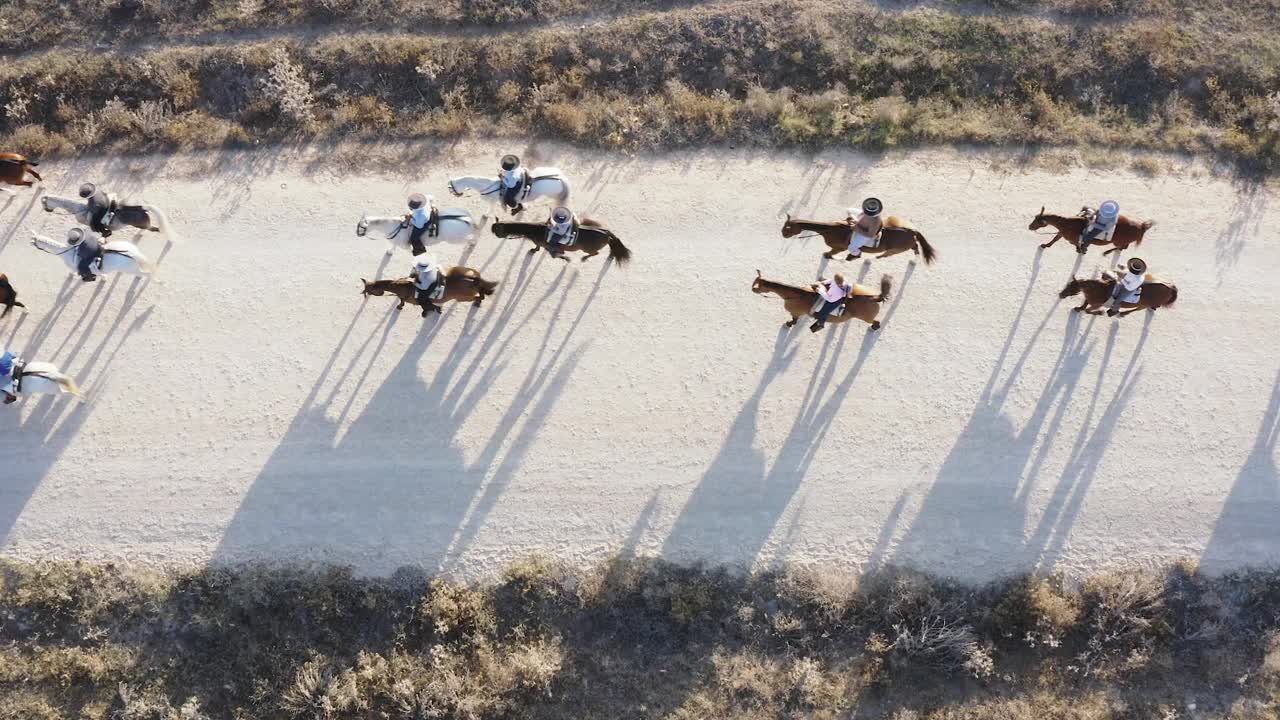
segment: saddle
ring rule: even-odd
[[[437,284],[429,296],[431,300],[439,300],[443,298],[446,292],[447,286],[446,288],[447,280],[442,278]]]

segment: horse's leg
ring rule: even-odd
[[[877,331],[881,328],[881,323],[877,320],[875,320],[870,323],[870,330]]]
[[[788,328],[794,327],[799,317],[793,316],[790,321],[784,323],[784,326]]]
[[[31,175],[37,180],[42,182],[43,180],[42,176],[36,171],[29,166],[25,167],[25,171]]]
[[[1064,237],[1062,232],[1058,232],[1048,243],[1043,243],[1039,246],[1042,248],[1049,248]]]
[[[589,259],[599,254],[599,250],[595,251],[585,255],[580,260],[580,262],[585,262]]]
[[[834,259],[834,250],[833,250],[826,253],[823,253],[822,257],[826,259]]]

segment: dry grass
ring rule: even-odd
[[[317,18],[340,22],[343,31],[302,38],[245,39],[127,52],[88,52],[69,47],[14,58],[0,67],[0,140],[36,156],[83,148],[165,148],[260,142],[352,133],[392,137],[454,137],[475,133],[530,134],[613,148],[664,148],[713,142],[878,148],[941,143],[1182,151],[1235,161],[1252,173],[1280,171],[1280,37],[1269,31],[1280,19],[1280,0],[1245,3],[1168,0],[991,0],[962,3],[965,14],[923,9],[896,11],[859,3],[771,0],[689,8],[690,3],[642,2],[629,14],[577,28],[536,22],[588,10],[587,0],[418,3],[305,0],[266,4],[246,16],[239,9],[247,0],[157,3],[134,0],[82,0],[78,3],[18,3],[0,9],[0,13],[24,13],[26,26],[47,29],[60,9],[81,4],[99,16],[115,4],[138,2],[138,13],[157,15],[149,39],[195,29],[271,28]],[[388,35],[351,29],[379,25],[402,9],[426,23],[522,22],[498,34]],[[1071,18],[1118,15],[1099,27]],[[844,32],[849,27],[877,27],[875,34]],[[1012,7],[1034,13],[1008,16],[995,12]],[[605,4],[597,16],[621,6]]]
[[[580,574],[535,558],[513,565],[497,584],[467,587],[406,569],[389,579],[356,579],[343,569],[304,570],[254,567],[164,575],[135,574],[112,566],[0,563],[0,718],[141,718],[171,720],[275,718],[668,718],[676,720],[735,718],[890,718],[894,720],[1007,720],[1159,718],[1270,718],[1280,705],[1280,573],[1257,573],[1210,579],[1182,566],[1157,574],[1108,574],[1070,590],[1053,578],[1021,578],[975,588],[892,569],[859,579],[801,571],[745,576],[636,559]]]

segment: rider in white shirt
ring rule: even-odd
[[[823,306],[815,313],[816,321],[810,328],[811,332],[816,332],[825,326],[825,321],[830,314],[843,303],[852,292],[852,285],[847,283],[842,274],[836,273],[832,280],[818,283],[811,286],[825,302]]]
[[[1142,287],[1145,281],[1147,270],[1147,265],[1142,259],[1134,257],[1129,260],[1127,266],[1127,271],[1124,275],[1119,277],[1107,305],[1110,312],[1114,312],[1117,305],[1123,303],[1136,303],[1140,297]]]
[[[549,252],[556,257],[564,253],[561,246],[572,244],[578,231],[579,223],[577,216],[565,207],[557,207],[553,211],[549,220],[546,238]]]
[[[410,236],[411,251],[416,256],[425,252],[425,247],[422,241],[422,237],[428,228],[433,210],[433,196],[414,193],[408,197],[408,204],[411,211],[405,218],[412,228]]]
[[[528,172],[523,166],[516,155],[507,155],[502,158],[500,179],[504,204],[515,213],[522,212],[523,206],[519,200],[519,195],[528,178]]]
[[[848,221],[854,228],[848,249],[848,253],[854,258],[860,257],[862,248],[874,243],[882,228],[882,222],[880,217],[883,207],[882,202],[876,198],[866,198],[862,204],[862,212],[855,217],[854,208],[848,208]]]
[[[434,257],[428,254],[424,253],[418,255],[415,259],[415,263],[411,274],[417,293],[417,300],[422,309],[422,317],[426,317],[431,310],[439,310],[432,301],[431,296],[440,281],[440,270]]]
[[[1102,203],[1093,215],[1081,236],[1077,249],[1079,253],[1084,254],[1089,246],[1092,240],[1100,237],[1110,241],[1115,231],[1119,217],[1119,204],[1111,199]]]

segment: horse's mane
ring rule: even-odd
[[[785,290],[799,293],[818,294],[809,287],[801,287],[779,282],[769,280],[759,276],[756,281],[761,285],[773,290]]]

